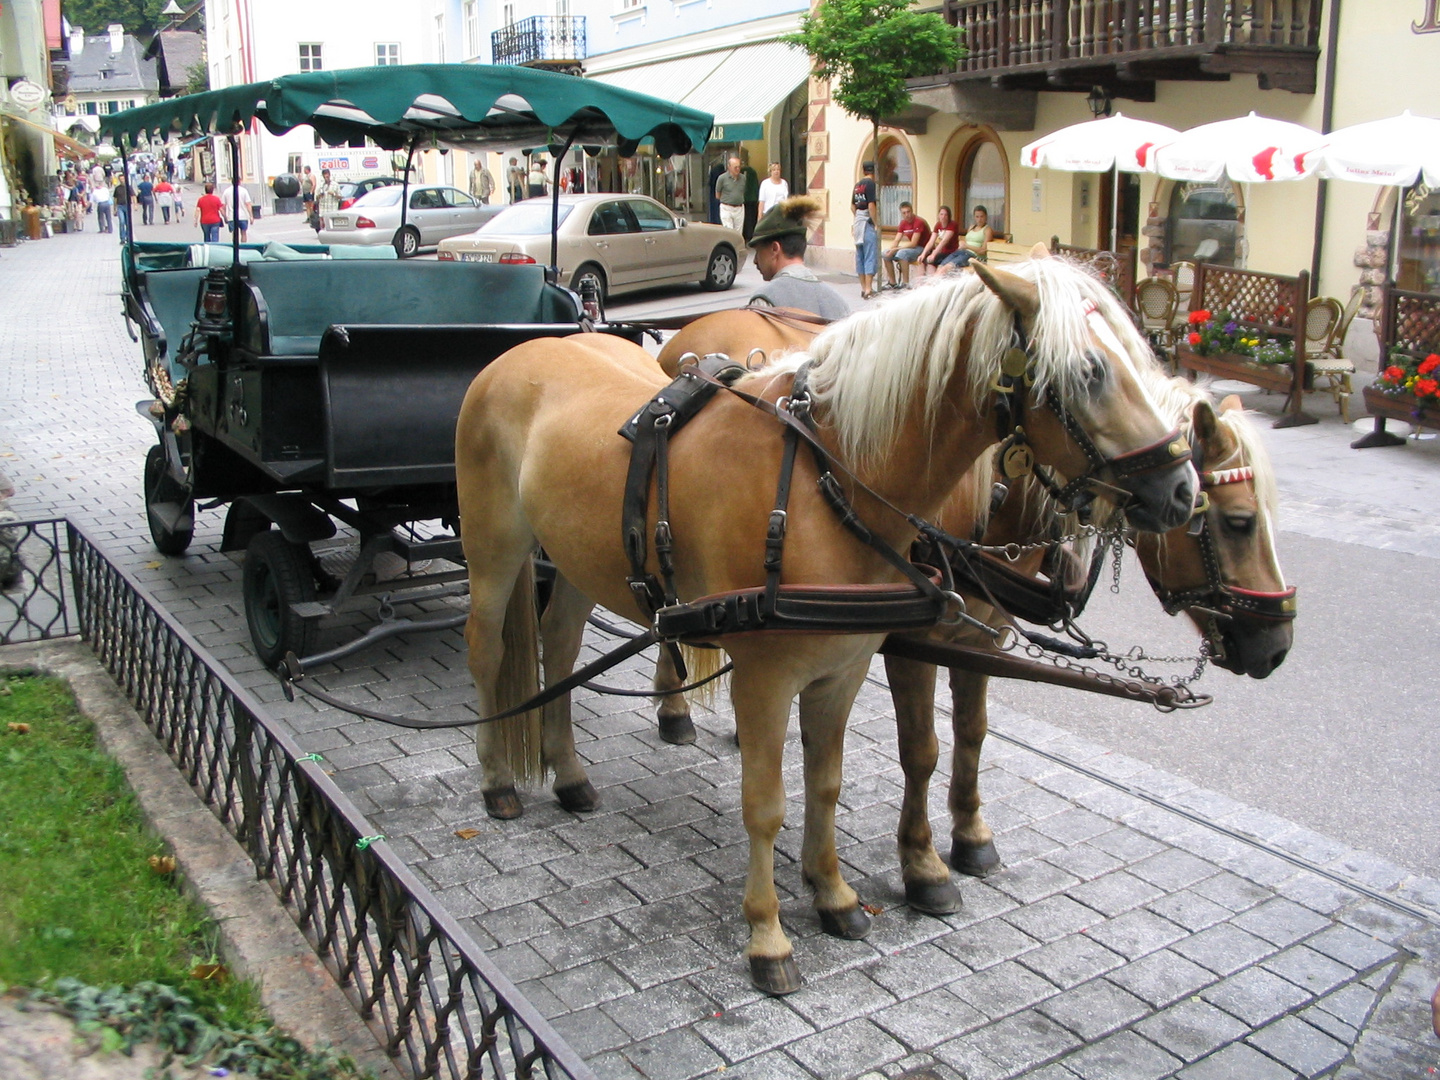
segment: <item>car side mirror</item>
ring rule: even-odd
[[[678,217],[677,220],[679,228],[683,229],[687,227],[689,223],[687,219],[683,217]]]

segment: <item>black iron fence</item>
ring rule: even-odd
[[[469,1080],[490,1078],[594,1080],[594,1075],[385,842],[312,757],[304,754],[271,717],[131,575],[110,561],[81,528],[68,521],[16,523],[24,575],[3,597],[18,613],[3,642],[49,638],[79,632],[116,679],[195,791],[247,851],[261,879],[266,879],[357,1010],[401,1068],[412,1077]]]
[[[586,58],[586,18],[582,16],[531,16],[491,32],[493,62],[497,64],[526,65],[577,65]]]
[[[74,603],[68,588],[69,567],[64,540],[63,521],[53,520],[23,521],[0,521],[0,645],[73,635],[76,631]]]

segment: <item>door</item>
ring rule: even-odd
[[[587,229],[587,244],[595,261],[601,263],[611,287],[632,285],[642,279],[642,269],[646,256],[646,248],[637,223],[622,199],[602,202],[594,208]]]
[[[658,282],[674,280],[697,280],[704,272],[703,263],[697,270],[692,267],[693,258],[687,258],[684,242],[687,238],[679,228],[674,216],[662,206],[645,199],[633,199],[626,203],[638,226],[640,238],[644,246],[639,280]]]
[[[446,230],[450,223],[452,211],[439,188],[421,188],[411,192],[407,218],[407,223],[414,226],[420,233],[422,246],[433,246],[447,234]]]

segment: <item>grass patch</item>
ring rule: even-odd
[[[196,967],[216,963],[217,930],[200,905],[182,894],[169,873],[156,873],[149,860],[166,855],[163,843],[145,828],[139,807],[119,764],[97,747],[94,730],[62,680],[25,676],[0,677],[0,984],[38,989],[86,1026],[107,1028],[117,1035],[111,1047],[151,1040],[180,1056],[207,1060],[258,1076],[315,1080],[356,1076],[353,1064],[326,1052],[311,1054],[275,1030],[249,981],[193,978]]]

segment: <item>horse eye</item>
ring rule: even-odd
[[[1247,536],[1253,533],[1256,525],[1256,517],[1252,514],[1240,514],[1227,514],[1223,516],[1223,521],[1227,530],[1237,535]]]
[[[1105,359],[1097,353],[1092,352],[1087,354],[1085,376],[1087,382],[1095,386],[1104,382],[1108,373],[1108,367]]]

